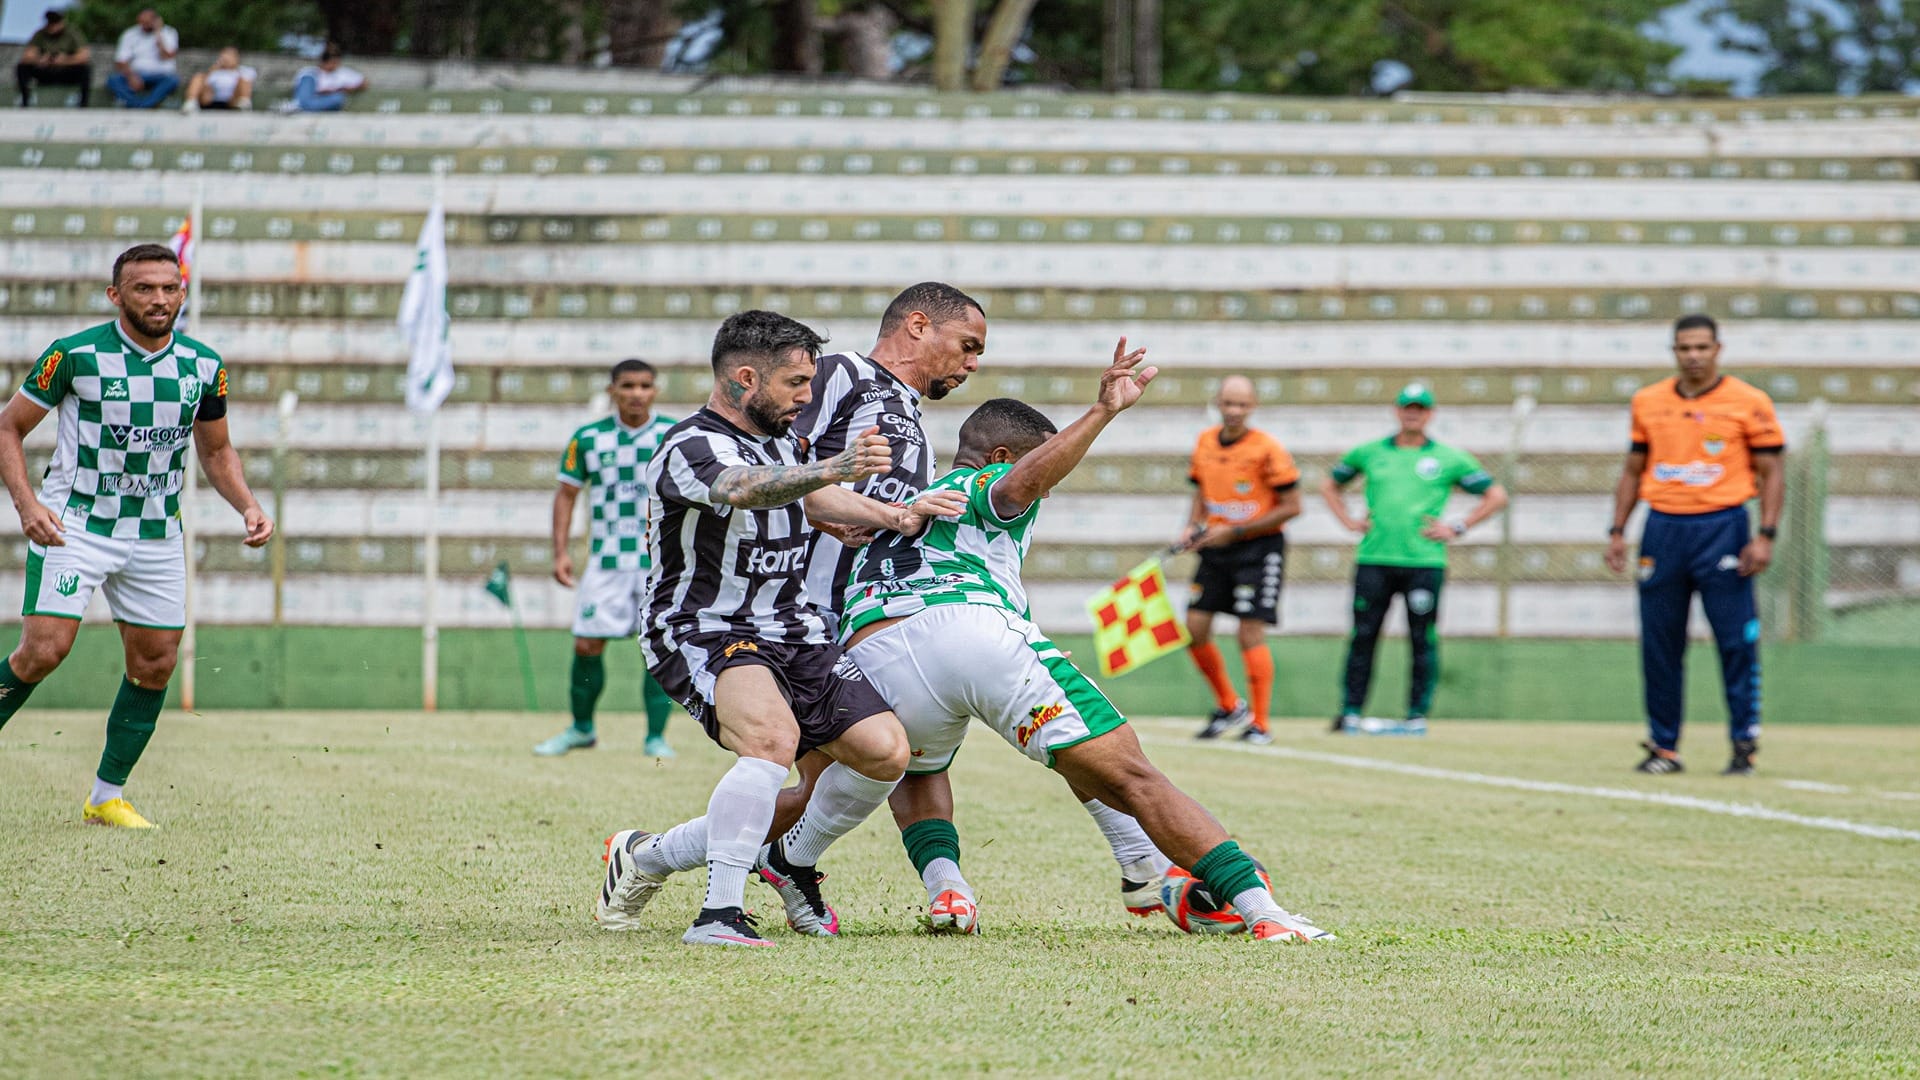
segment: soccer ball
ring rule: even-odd
[[[1182,931],[1191,934],[1215,935],[1241,933],[1246,930],[1245,920],[1229,903],[1216,899],[1207,889],[1203,882],[1184,869],[1173,867],[1166,872],[1160,887],[1165,913]],[[1261,880],[1271,891],[1271,882],[1264,867],[1256,861]]]

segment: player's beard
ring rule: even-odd
[[[142,334],[152,338],[163,338],[171,332],[177,320],[178,309],[169,310],[158,316],[150,317],[123,306],[122,311],[131,325]]]
[[[745,398],[741,405],[742,411],[756,428],[771,435],[784,436],[789,432],[797,413],[782,412],[769,405],[756,394]]]
[[[946,378],[933,380],[924,396],[929,400],[942,400],[966,381],[967,376],[963,374]]]

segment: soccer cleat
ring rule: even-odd
[[[1753,758],[1757,755],[1757,740],[1734,740],[1731,760],[1726,768],[1722,770],[1722,775],[1733,776],[1751,776],[1754,772]]]
[[[675,752],[662,736],[651,736],[645,740],[643,751],[645,756],[658,759],[668,759],[676,756]]]
[[[928,905],[927,913],[918,919],[930,934],[952,933],[967,934],[979,934],[978,912],[975,900],[965,892],[954,888],[943,888]]]
[[[1251,936],[1257,940],[1284,943],[1300,943],[1338,940],[1333,933],[1318,927],[1308,917],[1284,912],[1280,918],[1266,918],[1256,921],[1250,929]]]
[[[1157,874],[1143,881],[1132,880],[1123,874],[1121,892],[1123,904],[1130,914],[1145,917],[1164,911],[1164,903],[1161,890],[1162,876]]]
[[[1216,709],[1212,711],[1206,724],[1195,737],[1199,739],[1215,739],[1230,729],[1248,721],[1251,712],[1245,700],[1237,700],[1231,709]]]
[[[1270,731],[1249,726],[1239,737],[1239,741],[1246,744],[1260,746],[1269,745],[1274,741]]]
[[[580,732],[576,729],[570,727],[537,744],[533,749],[534,754],[541,756],[560,756],[576,749],[590,749],[597,745],[596,735]]]
[[[158,827],[141,815],[124,797],[116,797],[98,805],[86,804],[83,808],[83,819],[86,824],[126,828],[145,829]]]
[[[1640,746],[1647,752],[1647,756],[1635,769],[1640,772],[1657,775],[1672,774],[1684,771],[1683,764],[1675,751],[1659,748],[1650,741],[1643,741]]]
[[[722,909],[703,909],[692,926],[684,934],[682,940],[686,944],[759,947],[772,946],[773,942],[763,937],[757,932],[756,919],[736,906]]]
[[[634,846],[648,839],[652,835],[642,830],[634,829],[617,832],[607,839],[603,856],[607,871],[595,912],[595,921],[603,930],[622,931],[638,928],[640,913],[668,879],[664,876],[645,873],[636,866],[632,853]]]
[[[1334,719],[1330,729],[1332,733],[1356,734],[1360,732],[1361,716],[1354,712],[1343,712]]]
[[[811,866],[794,866],[784,859],[784,838],[764,848],[754,868],[755,872],[779,894],[784,906],[789,927],[798,933],[813,936],[836,937],[839,929],[837,912],[822,899],[818,886],[825,876]]]

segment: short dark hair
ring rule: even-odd
[[[951,285],[938,282],[923,282],[908,287],[893,299],[883,314],[878,333],[883,337],[895,331],[910,313],[920,311],[937,325],[965,316],[968,310],[980,310],[984,317],[984,308],[980,303]]]
[[[974,410],[962,424],[959,434],[959,451],[962,456],[984,456],[997,447],[1003,446],[1023,452],[1044,441],[1058,431],[1055,425],[1040,411],[1020,400],[1009,398],[993,398],[984,402]]]
[[[113,264],[111,284],[117,286],[120,282],[123,267],[131,263],[164,261],[179,264],[178,256],[167,246],[155,243],[142,243],[134,246],[121,253]]]
[[[620,361],[613,365],[610,372],[609,381],[614,383],[624,374],[635,373],[652,375],[656,373],[654,367],[646,361],[635,358],[628,358]]]
[[[44,11],[44,22],[49,25],[60,22],[66,21],[67,15],[64,9],[54,8],[49,8]]]
[[[1691,313],[1683,316],[1676,320],[1673,327],[1674,336],[1684,330],[1702,328],[1708,329],[1714,341],[1718,341],[1717,323],[1709,316],[1703,313]]]
[[[773,311],[749,310],[733,314],[722,323],[713,342],[711,362],[715,375],[723,373],[730,362],[744,361],[763,373],[780,364],[794,348],[803,348],[811,358],[816,358],[826,339],[804,324]]]
[[[322,62],[340,59],[343,54],[343,50],[337,42],[327,40],[318,58]]]

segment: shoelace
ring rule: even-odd
[[[827,876],[813,868],[804,868],[790,867],[791,873],[790,878],[810,907],[816,918],[824,921],[827,917],[827,909],[820,891],[820,884]]]
[[[753,913],[742,910],[739,914],[724,920],[727,925],[740,932],[758,936],[759,917]]]

